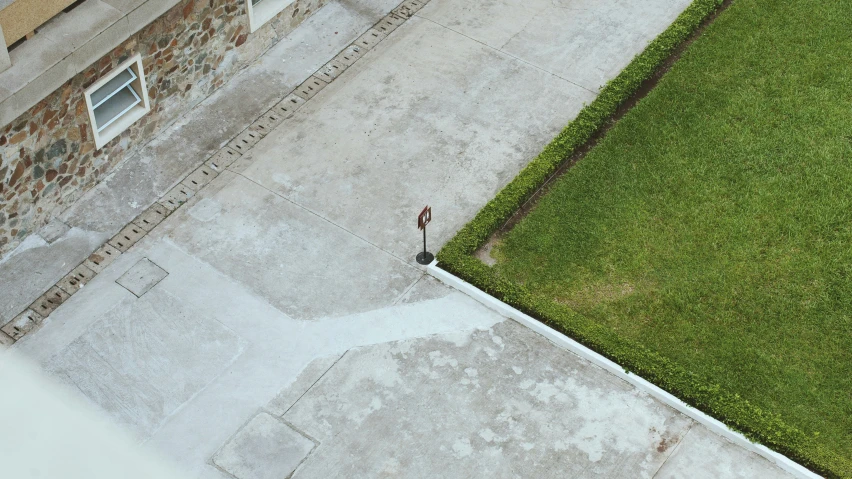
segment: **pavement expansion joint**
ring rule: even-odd
[[[390,251],[383,248],[377,244],[360,235],[348,228],[332,220],[316,211],[285,196],[279,192],[268,188],[260,183],[242,173],[242,167],[233,172],[245,180],[250,182],[271,194],[276,196],[298,208],[322,220],[371,246],[405,264],[412,267],[418,267],[425,272],[425,267],[413,264],[407,260]]]
[[[597,95],[600,91],[591,89],[570,79],[543,68],[522,58],[499,48],[494,47],[480,40],[470,36],[461,31],[426,17],[418,17],[424,20],[432,23],[479,44],[486,48],[491,49],[526,65],[530,67],[545,73],[566,82],[578,88],[580,88],[592,94]]]
[[[288,119],[301,107],[379,43],[427,4],[429,0],[405,0],[318,70],[277,104],[265,112],[218,151],[206,159],[145,211],[135,218],[87,258],[13,319],[0,327],[0,345],[9,346],[41,325],[44,319],[122,254],[130,249],[224,170],[231,166],[271,131]],[[158,266],[144,258],[116,281],[139,297],[169,274]]]
[[[210,463],[230,476],[240,479],[252,479],[258,477],[291,477],[318,446],[319,442],[288,422],[261,410],[245,424],[211,458]],[[264,471],[263,475],[258,475],[258,471]]]

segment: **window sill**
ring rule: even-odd
[[[141,104],[133,107],[132,109],[121,116],[107,127],[95,135],[96,148],[100,149],[107,143],[118,136],[127,129],[134,123],[143,117],[149,111]]]

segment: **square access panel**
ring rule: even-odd
[[[142,296],[166,277],[168,273],[157,265],[146,258],[138,262],[120,277],[115,281],[139,298]]]

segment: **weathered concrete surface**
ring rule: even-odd
[[[684,416],[568,352],[555,352],[548,341],[513,321],[506,321],[485,332],[459,333],[360,348],[348,352],[317,380],[316,384],[282,415],[285,420],[321,443],[294,476],[299,478],[356,477],[600,477],[612,478],[667,477],[790,477],[762,458],[742,450]],[[285,397],[295,396],[285,389],[266,409],[279,412]]]
[[[213,462],[223,470],[239,479],[279,479],[289,477],[315,446],[313,442],[279,420],[266,413],[260,413],[255,417],[227,444],[213,457]]]
[[[389,254],[380,251],[364,240],[240,176],[225,172],[214,180],[197,198],[177,213],[177,221],[170,221],[164,230],[181,247],[194,256],[247,285],[288,316],[300,319],[317,319],[366,311],[390,304],[418,279],[421,272]]]
[[[503,319],[466,296],[442,286],[446,294],[425,293],[435,299],[391,305],[367,312],[308,322],[288,317],[255,292],[251,286],[231,278],[185,252],[168,237],[148,237],[108,267],[46,320],[42,329],[16,343],[12,349],[31,358],[70,382],[116,421],[126,426],[136,437],[183,466],[194,477],[222,477],[209,460],[263,406],[296,380],[302,370],[316,358],[339,357],[353,347],[472,329],[487,329]],[[167,268],[170,274],[139,299],[114,281],[144,256]],[[88,345],[99,352],[81,358],[75,354]],[[212,342],[204,331],[222,329]],[[410,295],[420,296],[416,277]],[[166,221],[181,222],[176,215]],[[195,327],[200,332],[188,334]]]
[[[136,156],[125,161],[107,178],[61,216],[69,225],[114,234],[179,180],[286,95],[382,16],[370,9],[356,7],[365,4],[372,6],[373,2],[367,0],[359,2],[331,2],[313,15],[289,35],[273,47],[259,61],[242,72],[149,144]]]
[[[4,325],[16,316],[87,257],[95,249],[108,239],[108,235],[96,233],[75,228],[66,232],[62,237],[51,244],[39,235],[31,235],[11,254],[0,261],[0,326]]]
[[[422,476],[653,476],[695,427],[688,419],[429,277],[410,262],[421,245],[412,217],[428,202],[437,212],[429,233],[433,250],[465,222],[592,97],[590,91],[424,18],[413,18],[262,140],[246,157],[218,177],[49,316],[40,330],[25,337],[10,349],[34,359],[136,435],[137,439],[184,467],[190,477],[209,478],[252,477],[288,470],[292,463],[275,454],[300,441],[265,415],[276,414],[318,442],[293,477]],[[145,257],[170,273],[140,298],[114,282]],[[97,231],[126,214],[117,208],[100,220],[86,219],[85,206],[69,217]],[[729,462],[746,473],[761,458],[738,450]],[[622,23],[622,29],[644,29],[644,18],[640,14]],[[271,65],[284,59],[272,51],[264,61]],[[690,471],[690,458],[684,454],[681,470]]]
[[[530,0],[523,2],[511,0],[473,0],[462,2],[451,0],[433,0],[417,14],[431,20],[587,89],[596,91],[614,77],[690,4],[692,0]]]
[[[556,352],[546,340],[512,321],[499,324],[490,331],[380,345],[348,352],[283,418],[319,441],[320,446],[299,471],[299,477],[330,477],[345,471],[347,477],[376,477],[387,475],[402,477],[652,477],[689,428],[692,421],[566,352]]]
[[[122,424],[142,437],[150,436],[171,414],[213,380],[241,354],[245,346],[237,335],[217,321],[203,317],[184,307],[178,299],[157,288],[139,299],[129,297],[119,303],[91,328],[48,362],[47,367],[56,376],[77,387],[94,402],[102,407]]]
[[[431,204],[435,220],[428,231],[434,249],[447,240],[532,157],[594,96],[589,92],[429,21],[413,17],[298,111],[287,129],[282,129],[260,141],[249,154],[256,161],[242,173],[253,180],[399,257],[411,262],[422,243],[413,224],[421,207]]]
[[[105,240],[111,237],[194,168],[278,101],[398,4],[385,0],[346,0],[330,2],[272,48],[257,62],[200,104],[148,145],[137,155],[121,163],[110,175],[61,215],[63,222],[77,228],[57,238],[52,237],[53,227],[44,233],[50,245],[44,244],[34,234],[25,246],[7,255],[0,264],[0,326],[9,321],[89,255]],[[34,244],[39,247],[18,255]]]
[[[679,478],[706,479],[728,478],[736,479],[791,478],[792,476],[781,471],[767,460],[749,453],[728,441],[713,434],[705,428],[696,425],[690,429],[670,457],[654,477],[658,479],[675,479]]]
[[[318,358],[310,362],[294,381],[283,389],[265,408],[269,413],[275,416],[281,417],[305,394],[311,389],[314,385],[340,358],[339,356],[325,356],[327,357]]]

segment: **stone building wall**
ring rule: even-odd
[[[243,67],[256,58],[324,4],[327,0],[298,0],[257,31],[249,34],[245,0],[182,0],[168,12],[140,30],[99,60],[0,130],[0,255],[7,253],[96,184],[119,162],[133,153],[161,130],[219,88]],[[142,56],[151,109],[149,113],[98,151],[95,146],[83,91],[122,62],[137,52]]]

